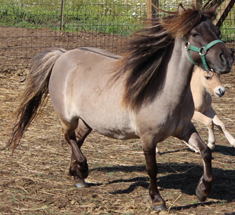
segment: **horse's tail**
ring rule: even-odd
[[[12,154],[17,146],[18,146],[21,139],[25,131],[29,126],[32,121],[35,117],[37,113],[38,109],[42,108],[46,104],[47,100],[46,100],[48,93],[48,86],[51,73],[53,67],[56,61],[62,54],[66,52],[66,50],[58,48],[52,48],[54,49],[49,49],[35,56],[32,61],[30,68],[30,72],[27,78],[24,92],[23,92],[20,105],[16,110],[14,114],[14,118],[11,138],[8,143],[6,147],[9,147],[13,142],[13,147]]]

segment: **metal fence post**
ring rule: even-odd
[[[64,10],[64,0],[61,0],[61,13],[60,26],[60,31],[63,31],[63,24]]]

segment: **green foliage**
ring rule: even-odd
[[[72,32],[82,30],[89,31],[93,31],[105,33],[109,33],[127,35],[131,33],[135,30],[140,27],[139,18],[146,17],[146,2],[139,0],[137,4],[136,1],[114,0],[64,0],[63,30]],[[51,28],[57,31],[60,27],[61,13],[61,0],[11,0],[12,1],[3,0],[3,2],[0,6],[0,25],[5,26],[12,26],[32,28]]]
[[[223,41],[230,42],[234,42],[235,34],[235,11],[231,11],[231,12],[227,18],[223,23],[220,29],[221,31],[221,38]]]
[[[146,17],[146,0],[64,0],[63,30],[69,32],[82,31],[80,30],[98,32],[112,34],[129,35],[134,31],[141,27],[142,19]],[[61,10],[61,0],[2,0],[0,6],[0,26],[10,26],[32,28],[50,28],[54,30],[60,30]],[[227,41],[234,41],[234,26],[235,14],[233,9],[221,28],[222,36],[222,40]],[[177,0],[167,0],[163,1],[160,1],[160,6],[163,10],[176,11],[179,3],[183,1]],[[183,2],[186,7],[190,3]],[[165,15],[160,12],[161,17]],[[206,1],[202,1],[203,5]]]
[[[0,24],[3,25],[11,26],[24,27],[32,27],[30,28],[39,27],[45,27],[42,25],[46,25],[49,22],[54,22],[52,21],[58,19],[58,17],[56,13],[56,10],[51,10],[45,9],[46,5],[42,5],[45,6],[32,4],[31,5],[25,4],[20,4],[19,1],[14,1],[12,0],[7,3],[3,4],[0,5]]]

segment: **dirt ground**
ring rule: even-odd
[[[87,181],[91,187],[78,189],[72,186],[72,177],[67,175],[70,160],[71,148],[64,140],[61,130],[61,126],[49,100],[47,105],[26,132],[20,146],[16,149],[14,155],[11,157],[11,148],[0,152],[0,214],[52,214],[81,215],[96,214],[109,215],[124,214],[139,215],[157,214],[152,208],[148,191],[148,185],[149,181],[146,173],[144,157],[139,140],[120,141],[107,138],[93,132],[87,138],[82,148],[83,152],[87,158],[90,171]],[[189,150],[185,144],[174,138],[169,138],[158,145],[162,155],[156,157],[159,165],[158,184],[160,192],[166,202],[168,210],[165,214],[235,214],[235,157],[235,150],[219,131],[215,128],[217,141],[212,160],[214,180],[213,189],[211,194],[205,203],[200,203],[194,193],[202,172],[202,161],[200,155],[196,154]],[[9,137],[9,125],[11,121],[13,111],[18,105],[18,99],[24,87],[24,80],[27,74],[28,69],[19,69],[15,71],[7,70],[0,72],[0,128],[1,134],[0,145],[4,145]],[[213,98],[213,106],[217,113],[233,136],[235,135],[235,104],[235,66],[232,72],[221,77],[227,93],[221,98]],[[203,140],[207,142],[207,130],[205,126],[195,122],[196,127]]]

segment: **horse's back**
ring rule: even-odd
[[[121,56],[107,51],[105,50],[93,47],[81,47],[77,49],[80,50],[81,50],[94,53],[98,55],[100,55],[108,58],[119,59],[121,58]]]
[[[64,72],[68,72],[75,67],[78,66],[80,67],[83,66],[91,67],[92,65],[96,67],[97,69],[100,65],[102,68],[102,65],[108,66],[108,64],[112,63],[118,60],[121,56],[117,55],[101,49],[90,47],[83,47],[79,48],[68,51],[61,56],[57,61],[53,69],[52,75],[61,71],[64,70],[62,73],[64,74]]]
[[[60,57],[56,62],[52,70],[52,73],[50,78],[49,89],[52,93],[53,89],[60,90],[56,88],[58,85],[62,88],[68,86],[69,82],[77,81],[77,83],[83,82],[82,83],[84,86],[86,82],[94,81],[94,85],[100,80],[104,81],[104,78],[111,75],[115,69],[115,65],[118,60],[121,57],[119,56],[101,49],[85,47],[83,48],[79,48],[68,51],[62,55]],[[96,80],[93,79],[96,77]]]

